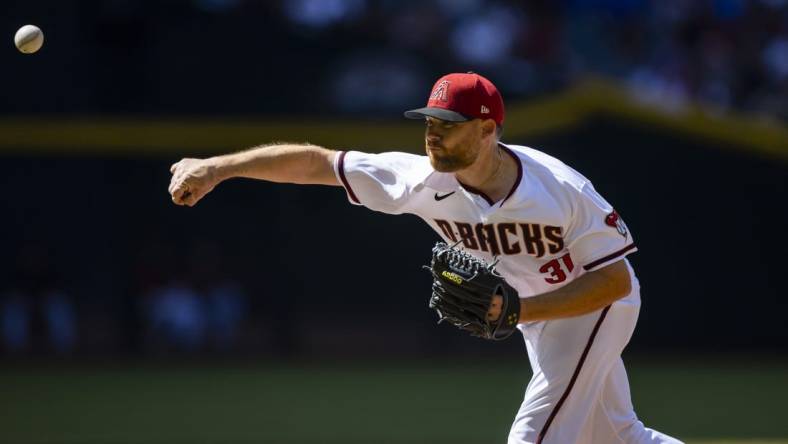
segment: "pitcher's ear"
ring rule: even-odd
[[[490,119],[486,119],[482,121],[482,135],[485,137],[495,134],[497,130],[497,126],[494,120]]]

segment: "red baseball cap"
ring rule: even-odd
[[[410,110],[404,113],[405,117],[413,119],[421,119],[428,116],[447,121],[458,122],[476,119],[493,119],[498,126],[502,126],[504,119],[504,106],[502,97],[492,82],[480,75],[472,72],[466,73],[451,73],[440,78],[435,84],[429,97],[426,107]]]

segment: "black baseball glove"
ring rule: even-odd
[[[496,262],[490,265],[466,252],[439,241],[432,250],[432,259],[429,266],[424,266],[433,274],[432,295],[429,301],[429,307],[435,309],[439,317],[439,322],[447,321],[463,330],[469,331],[471,335],[487,339],[500,340],[507,338],[516,330],[520,312],[520,303],[517,291],[506,282],[495,270]],[[501,315],[494,321],[489,321],[487,315],[494,295],[500,295],[502,299]]]

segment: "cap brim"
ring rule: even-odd
[[[431,107],[425,107],[423,108],[409,110],[404,113],[404,117],[411,119],[421,119],[427,116],[436,118],[441,120],[453,122],[462,122],[472,120],[457,112],[441,108]]]

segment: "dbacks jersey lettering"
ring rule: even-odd
[[[404,153],[367,154],[353,151],[339,153],[335,161],[335,171],[352,203],[390,214],[411,213],[423,218],[447,243],[461,242],[462,247],[489,262],[498,257],[500,261],[496,269],[524,298],[553,290],[570,282],[585,273],[619,260],[636,249],[631,233],[611,205],[596,192],[589,180],[559,160],[531,148],[500,144],[500,148],[518,164],[518,177],[508,196],[499,202],[491,202],[488,197],[459,183],[453,174],[433,171],[428,157]]]

